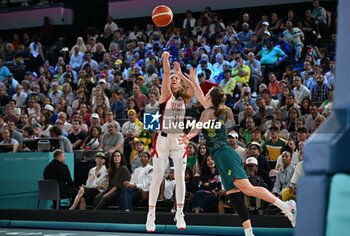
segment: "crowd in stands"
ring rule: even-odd
[[[318,0],[311,1],[303,16],[296,16],[292,8],[285,17],[275,12],[263,15],[257,19],[242,11],[242,18],[232,22],[224,22],[219,12],[213,12],[208,6],[196,19],[191,11],[187,11],[182,25],[173,25],[160,30],[150,23],[143,29],[136,25],[128,33],[109,16],[102,34],[98,35],[89,28],[87,36],[77,38],[75,45],[65,45],[60,36],[53,45],[43,41],[36,35],[14,34],[12,40],[6,41],[0,40],[0,144],[21,145],[27,139],[47,137],[61,139],[63,152],[96,151],[96,168],[89,172],[83,186],[73,186],[69,180],[70,196],[75,199],[72,209],[79,207],[85,209],[87,203],[97,209],[106,208],[115,202],[123,210],[129,211],[139,203],[147,203],[148,191],[152,176],[152,144],[157,132],[143,129],[143,114],[158,111],[160,90],[162,80],[161,53],[168,50],[171,55],[170,60],[179,62],[183,71],[188,71],[190,67],[196,68],[199,83],[205,95],[214,86],[222,86],[226,95],[225,125],[229,144],[240,155],[250,180],[255,185],[266,187],[283,200],[295,199],[298,179],[303,173],[303,146],[307,139],[332,112],[335,71],[335,43],[334,14],[322,7]],[[207,150],[204,137],[200,135],[188,148],[186,179],[186,209],[197,213],[213,210],[221,213],[225,211],[225,196],[215,164]],[[174,180],[170,165],[158,200],[174,199]],[[194,96],[186,106],[187,116],[198,119],[203,109]],[[259,207],[263,204],[247,198],[247,204]],[[62,152],[56,154],[58,161],[64,160]],[[61,193],[67,195],[63,183]],[[47,19],[45,29],[49,29]]]

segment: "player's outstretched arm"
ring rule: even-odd
[[[194,91],[198,100],[202,105],[206,110],[209,106],[210,105],[207,105],[206,99],[204,95],[202,90],[197,82],[196,69],[193,69],[191,66],[190,70],[190,74],[185,74],[191,82],[192,82]]]
[[[170,64],[169,59],[170,55],[168,52],[164,52],[162,55],[163,71],[163,79],[161,89],[161,95],[159,101],[161,103],[165,102],[167,98],[171,95],[170,80]]]
[[[180,143],[184,143],[187,146],[190,140],[196,136],[201,132],[201,129],[195,128],[193,128],[186,136],[186,134],[181,137],[180,138]],[[201,122],[202,124],[209,121],[209,118],[208,111],[206,110],[202,112],[200,120],[197,122]]]
[[[192,98],[195,92],[194,91],[193,86],[194,86],[192,82],[187,78],[184,76],[181,70],[180,64],[178,62],[174,62],[174,72],[184,83],[187,87],[186,96],[188,99]]]

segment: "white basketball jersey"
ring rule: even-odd
[[[173,94],[164,102],[164,103],[160,104],[160,111],[162,115],[161,120],[161,130],[166,133],[181,133],[183,132],[183,128],[179,127],[179,124],[184,124],[184,119],[186,111],[185,108],[185,102],[183,98],[181,96],[176,99]]]

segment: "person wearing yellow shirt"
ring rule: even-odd
[[[231,75],[236,82],[236,83],[240,83],[249,86],[250,73],[251,73],[250,67],[244,64],[243,58],[241,56],[237,56],[235,59],[236,61],[236,65],[232,70],[232,71]]]
[[[235,89],[236,85],[236,81],[231,75],[231,74],[230,70],[225,70],[224,73],[224,79],[220,81],[220,84],[218,84],[222,87],[225,94],[226,95],[230,95],[232,98],[233,94],[233,90]]]

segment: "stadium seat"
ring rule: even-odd
[[[52,180],[46,179],[44,180],[40,180],[38,181],[39,191],[39,198],[37,204],[37,208],[39,208],[40,202],[42,200],[51,200],[53,201],[55,205],[55,209],[57,209],[58,210],[60,206],[60,193],[58,184],[56,180]]]

